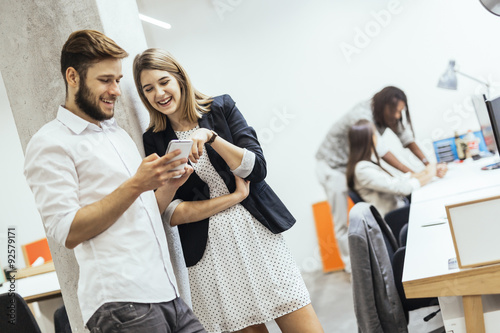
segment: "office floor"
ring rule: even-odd
[[[352,286],[350,282],[350,275],[343,272],[324,273],[320,271],[309,273],[301,273],[310,293],[311,301],[321,323],[325,333],[358,333],[354,309],[352,291]],[[428,322],[425,322],[421,319],[440,308],[437,306],[419,309],[410,312],[410,323],[408,327],[409,333],[427,333],[444,332],[442,316],[439,312],[435,317]],[[279,328],[274,322],[266,324],[270,333],[281,333]]]
[[[350,280],[350,275],[343,272],[324,273],[318,270],[318,272],[306,273],[302,274],[311,296],[311,301],[314,308],[323,327],[325,333],[357,333],[357,328],[353,305],[352,290]],[[281,332],[275,323],[268,323],[268,328],[270,333],[279,333]]]

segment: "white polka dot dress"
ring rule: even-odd
[[[194,312],[208,332],[230,332],[239,330],[249,326],[269,321],[294,311],[310,303],[309,294],[292,256],[281,234],[273,234],[248,212],[240,203],[210,217],[207,245],[202,259],[195,265],[188,268],[193,307]],[[211,164],[204,147],[203,153],[198,162],[193,167],[198,176],[209,186],[211,199],[230,193],[223,180]],[[188,139],[198,127],[191,130],[176,133],[179,139]]]

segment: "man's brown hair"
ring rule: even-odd
[[[112,58],[118,59],[122,59],[128,56],[127,52],[116,44],[113,40],[97,30],[80,30],[72,33],[62,48],[60,61],[61,65],[61,70],[67,89],[66,72],[67,68],[73,67],[84,80],[86,78],[87,70],[92,64],[101,60]]]

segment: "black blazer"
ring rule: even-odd
[[[279,233],[288,229],[295,223],[295,219],[282,202],[264,180],[267,172],[265,159],[254,129],[247,125],[246,121],[229,95],[221,95],[213,98],[210,112],[203,114],[198,126],[215,131],[220,137],[237,146],[253,152],[256,156],[254,168],[246,180],[250,181],[250,195],[240,203],[259,221],[273,233]],[[202,258],[207,243],[209,218],[201,221],[180,225],[178,227],[185,260],[187,268],[194,265]],[[168,142],[178,138],[167,120],[167,128],[163,131],[155,133],[150,128],[143,136],[146,155],[157,153],[160,157],[165,154]],[[197,174],[193,173],[183,185],[176,192],[175,199],[180,199],[185,201],[210,200],[208,185],[201,180]],[[212,164],[224,181],[231,193],[235,190],[236,186],[234,177],[229,167],[220,155],[209,145],[205,145],[208,156]]]

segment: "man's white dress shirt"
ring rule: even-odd
[[[37,206],[44,222],[47,235],[64,245],[77,210],[101,199],[112,192],[136,172],[142,160],[135,144],[128,134],[116,124],[114,119],[101,122],[101,127],[84,120],[63,107],[59,107],[57,118],[42,127],[32,138],[27,147],[25,161],[25,176],[34,195]],[[165,234],[155,196],[153,191],[147,191],[140,196],[113,225],[99,235],[78,245],[73,249],[80,268],[78,287],[78,295],[84,323],[106,302],[127,302],[154,303],[170,301],[178,296],[176,281],[171,264]]]

